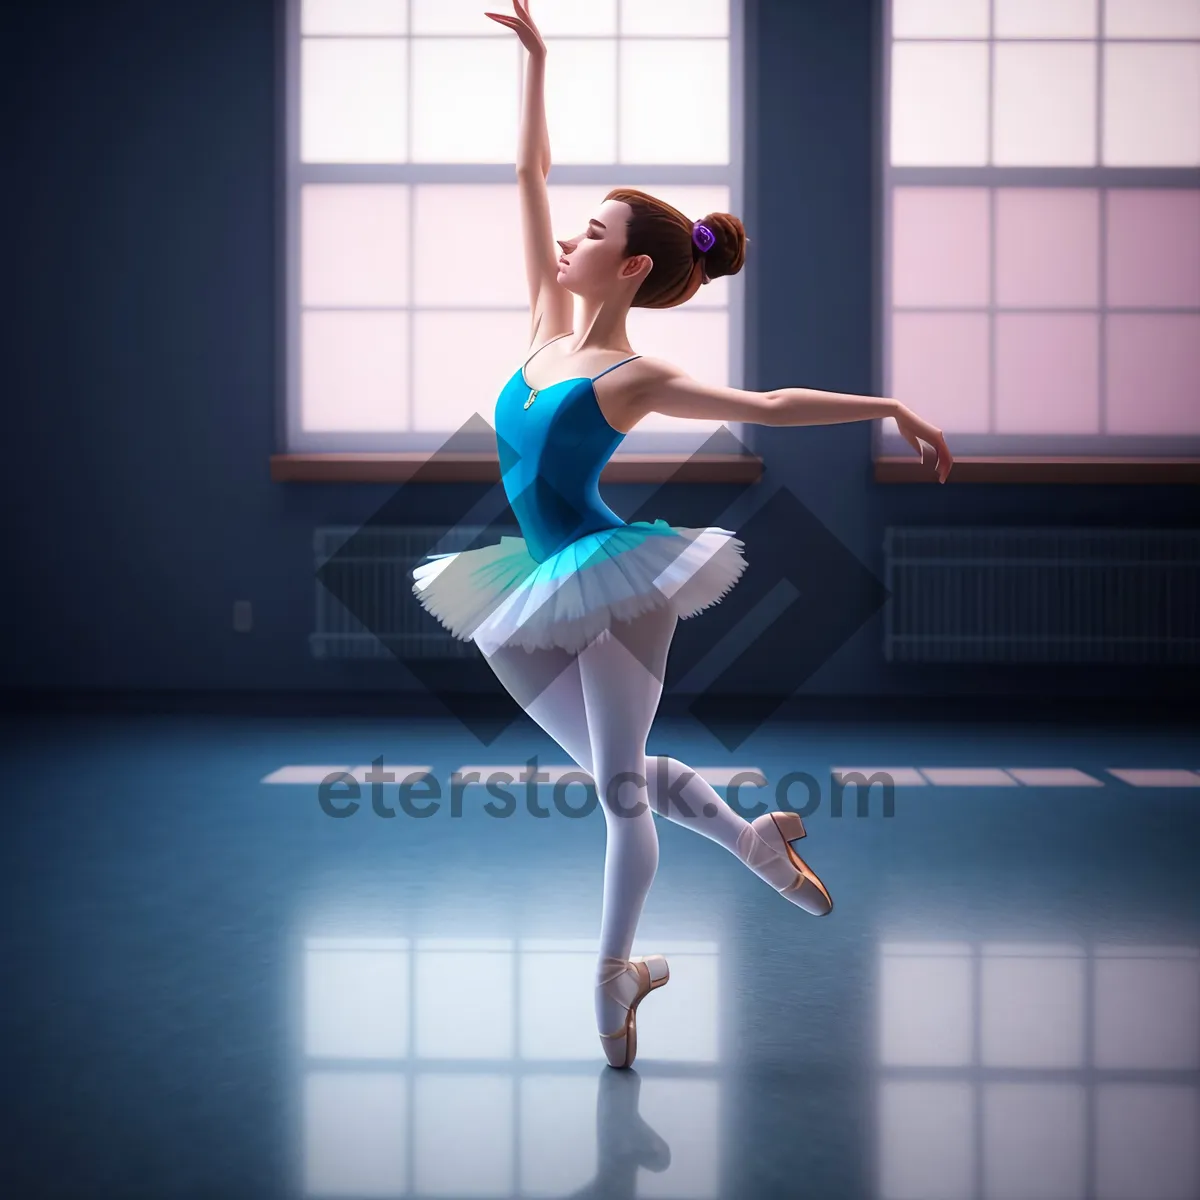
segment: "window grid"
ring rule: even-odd
[[[1200,189],[1200,169],[1187,167],[1112,167],[1104,165],[1106,47],[1112,45],[1163,46],[1200,45],[1200,36],[1107,37],[1107,0],[1097,0],[1097,32],[1089,36],[995,36],[997,0],[989,0],[987,35],[943,37],[893,35],[893,1],[883,5],[882,66],[883,127],[880,141],[884,175],[882,292],[881,299],[883,346],[880,394],[893,395],[894,320],[897,313],[946,312],[987,312],[987,434],[955,434],[949,424],[945,427],[959,456],[964,453],[1111,454],[1118,445],[1149,456],[1200,453],[1200,437],[1161,435],[1116,435],[1108,433],[1108,333],[1111,314],[1198,315],[1200,307],[1108,305],[1109,194],[1113,187]],[[996,45],[1028,46],[1054,43],[1096,46],[1094,139],[1096,167],[994,167],[996,88]],[[1019,312],[1058,314],[1087,313],[1097,316],[1097,406],[1099,433],[1092,435],[1010,435],[996,433],[998,397],[998,314]],[[1000,188],[1094,188],[1098,194],[1098,291],[1096,307],[998,305],[997,300],[997,213]],[[986,166],[892,166],[892,46],[905,44],[976,45],[986,41],[988,48],[988,77],[986,83]],[[938,306],[904,305],[893,303],[894,193],[901,186],[984,186],[988,192],[988,308],[966,304]],[[873,441],[875,455],[909,451],[890,420],[876,421]]]
[[[412,0],[408,0],[406,33],[301,33],[301,0],[288,0],[285,16],[285,58],[287,81],[285,300],[286,325],[282,333],[286,402],[280,426],[281,440],[290,451],[329,451],[435,449],[453,430],[422,434],[415,429],[417,364],[415,351],[418,316],[426,312],[469,313],[528,312],[528,304],[417,305],[415,293],[416,189],[419,184],[513,183],[511,163],[413,162],[413,44],[419,41],[502,41],[512,34],[412,33]],[[356,184],[379,183],[406,186],[408,209],[408,277],[406,305],[341,305],[303,304],[301,294],[300,198],[305,184]],[[323,311],[405,312],[409,350],[404,370],[407,383],[407,431],[400,433],[304,433],[301,428],[301,327],[304,313]],[[300,153],[300,56],[304,41],[406,41],[406,162],[304,162]],[[621,87],[616,90],[614,163],[555,164],[551,186],[620,186],[620,176],[636,176],[635,185],[714,185],[728,188],[730,212],[744,208],[744,154],[740,129],[744,106],[743,15],[741,0],[730,0],[728,31],[724,34],[641,34],[624,32],[624,5],[618,3],[616,33],[546,35],[548,42],[615,42],[616,80],[621,81],[622,42],[725,43],[729,48],[729,162],[722,164],[630,164],[621,162]],[[730,382],[741,387],[744,374],[744,279],[728,278],[728,304],[707,304],[688,311],[726,314]],[[642,450],[679,450],[691,434],[636,429],[626,438],[627,449],[634,440]],[[524,87],[525,56],[516,45],[519,56],[516,84],[519,114]]]
[[[997,381],[998,377],[997,324],[994,316],[997,298],[996,270],[997,266],[997,189],[991,187],[988,191],[988,259],[989,283],[989,313],[987,319],[988,423],[990,432],[995,429],[997,418]],[[988,57],[986,144],[987,161],[990,165],[994,160],[995,122],[993,113],[996,72],[995,65],[996,45],[994,40],[989,40]],[[995,27],[995,0],[989,0],[988,28],[990,33]],[[982,1123],[982,1100],[977,1098],[977,1119]]]
[[[1102,187],[1099,191],[1099,242],[1098,301],[1099,305],[1097,351],[1098,420],[1101,431],[1108,429],[1108,388],[1107,353],[1108,315],[1107,296],[1108,190]],[[1097,51],[1096,82],[1095,160],[1097,164],[1103,164],[1103,132],[1105,125],[1104,90],[1107,55],[1101,49]],[[1103,39],[1106,31],[1107,7],[1103,0],[1098,0],[1098,36]],[[1089,1110],[1091,1106],[1091,1098],[1089,1093]],[[995,0],[991,0],[994,9]]]
[[[407,189],[408,221],[408,246],[407,323],[408,351],[406,367],[406,400],[408,408],[408,428],[413,428],[416,378],[414,348],[415,342],[416,326],[413,264],[415,260],[416,244],[415,195],[411,186]],[[412,92],[413,67],[412,0],[407,0],[406,29],[408,33],[406,48],[406,82],[408,94],[406,100],[406,155],[411,159],[413,140],[413,115]],[[521,84],[523,72],[518,71],[518,88]]]
[[[985,37],[981,35],[977,37],[894,36],[891,40],[896,44],[934,44],[938,45],[979,44],[986,41],[994,45],[1027,46],[1037,44],[1090,44],[1103,46],[1112,45],[1200,45],[1200,37],[1173,37],[1163,36],[1142,38],[1094,36],[1042,36],[1017,37],[1007,36]]]

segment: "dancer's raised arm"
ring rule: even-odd
[[[901,434],[925,462],[924,441],[936,452],[936,476],[944,484],[954,461],[942,431],[921,418],[896,399],[795,388],[758,392],[702,383],[670,363],[648,359],[633,403],[638,421],[650,412],[687,418],[750,423],[772,426],[823,425],[887,417],[895,418]]]
[[[558,282],[558,254],[555,249],[546,180],[550,165],[550,151],[544,99],[546,47],[525,3],[513,0],[515,15],[486,12],[488,17],[515,31],[529,53],[526,64],[524,92],[516,167],[531,310],[531,343],[571,331],[573,319],[572,295]]]

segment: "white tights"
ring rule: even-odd
[[[558,648],[533,650],[507,646],[487,655],[487,661],[517,702],[594,781],[605,816],[607,835],[597,984],[621,971],[630,955],[636,927],[658,865],[658,838],[651,810],[704,835],[742,858],[749,826],[706,782],[674,758],[646,757],[646,741],[661,697],[667,653],[677,620],[674,610],[664,607],[613,626],[611,635],[604,635],[576,655]],[[624,1010],[597,987],[596,1018],[602,1033],[619,1029]],[[668,802],[669,787],[678,803]]]

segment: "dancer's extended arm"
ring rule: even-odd
[[[954,462],[941,430],[921,418],[896,399],[829,392],[803,388],[789,388],[758,392],[702,383],[671,364],[654,359],[646,365],[634,404],[638,420],[651,412],[696,419],[754,423],[771,426],[825,425],[886,417],[894,417],[902,435],[924,459],[921,441],[931,444],[937,455],[936,472],[940,482],[944,482]]]
[[[531,310],[531,343],[571,331],[573,318],[573,302],[570,294],[558,281],[558,254],[555,248],[546,179],[550,166],[550,149],[544,99],[546,47],[525,3],[513,0],[515,15],[487,12],[487,16],[513,30],[529,52],[525,67],[524,92],[516,167]]]

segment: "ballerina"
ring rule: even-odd
[[[632,188],[610,190],[583,229],[554,248],[546,179],[551,162],[544,104],[545,44],[525,2],[513,0],[514,14],[486,13],[515,32],[528,52],[517,169],[532,320],[529,355],[501,392],[494,410],[501,478],[523,536],[476,549],[428,557],[414,569],[414,595],[456,637],[473,640],[515,702],[594,780],[607,825],[601,927],[594,996],[598,1032],[609,1065],[628,1068],[637,1054],[636,1013],[639,1002],[670,979],[664,955],[630,958],[634,934],[659,861],[654,812],[715,840],[795,905],[818,917],[832,911],[830,892],[790,844],[806,835],[798,813],[768,812],[748,823],[682,761],[666,756],[646,757],[646,740],[660,701],[668,651],[677,623],[720,601],[744,571],[743,544],[730,529],[673,527],[662,520],[626,522],[604,504],[596,487],[603,467],[624,437],[648,414],[771,425],[825,424],[893,416],[906,439],[925,457],[919,438],[937,448],[937,477],[944,482],[952,461],[941,432],[894,400],[796,389],[762,393],[700,383],[669,362],[634,354],[625,330],[629,307],[669,308],[689,300],[706,282],[741,270],[748,242],[741,220],[729,213],[711,213],[695,222],[664,201]]]

